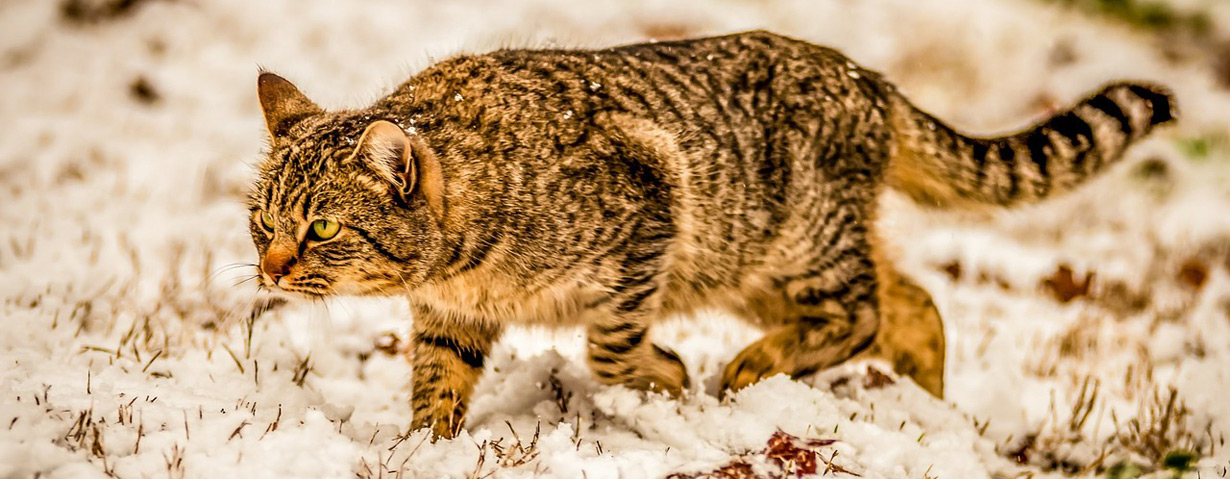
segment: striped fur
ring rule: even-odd
[[[1107,86],[1070,108],[1051,116],[1039,124],[1016,134],[995,138],[973,138],[960,134],[948,126],[902,101],[898,101],[894,123],[900,133],[900,149],[889,170],[889,183],[923,204],[944,207],[978,204],[1006,206],[1031,202],[1069,190],[1116,162],[1131,143],[1145,136],[1155,127],[1172,121],[1175,117],[1174,105],[1168,90],[1156,85],[1116,83]]]
[[[942,395],[944,338],[940,318],[927,293],[894,270],[874,227],[880,191],[892,185],[931,205],[1018,204],[1064,191],[1114,162],[1128,145],[1171,117],[1173,102],[1160,87],[1118,84],[1020,134],[996,139],[969,139],[913,107],[884,79],[833,50],[765,32],[591,50],[506,50],[449,58],[421,72],[367,109],[325,112],[280,76],[262,73],[257,89],[273,141],[251,195],[252,233],[258,254],[285,268],[262,277],[264,286],[309,294],[399,295],[409,298],[414,314],[412,350],[414,423],[447,438],[457,432],[490,348],[507,325],[582,325],[588,333],[588,362],[598,381],[679,395],[691,386],[679,355],[650,341],[652,326],[663,318],[706,308],[723,308],[764,329],[766,335],[739,353],[724,370],[722,390],[736,390],[775,373],[800,378],[858,355],[883,356],[934,394]],[[305,235],[312,222],[323,218],[343,225],[336,237],[316,241]]]

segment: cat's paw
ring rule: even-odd
[[[787,361],[782,356],[780,349],[766,347],[766,343],[758,342],[749,346],[738,354],[724,369],[719,396],[724,397],[728,394],[737,391],[776,374],[789,372],[786,366]]]
[[[413,424],[411,431],[429,427],[432,431],[432,441],[439,439],[451,439],[457,436],[462,428],[466,412],[466,408],[464,404],[449,397],[429,397],[425,394],[421,396],[416,396],[412,402],[414,405]]]
[[[653,371],[648,378],[650,385],[649,389],[676,397],[682,396],[683,392],[690,388],[690,380],[685,366],[677,354],[672,350],[654,345],[653,353],[655,358]]]
[[[602,374],[603,369],[597,369],[599,380],[606,384],[620,384],[630,388],[667,394],[673,397],[681,397],[690,386],[690,380],[685,366],[677,354],[670,350],[654,345],[651,350],[643,349],[634,357],[630,357],[621,362],[608,364],[602,363],[599,367],[619,367],[618,374]]]

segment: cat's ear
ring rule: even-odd
[[[297,88],[287,80],[271,72],[262,72],[258,78],[258,95],[268,130],[274,139],[284,137],[293,126],[306,118],[324,112],[321,108],[309,99]]]
[[[440,165],[436,157],[422,140],[416,136],[407,135],[400,127],[390,121],[380,120],[369,125],[360,138],[357,153],[368,166],[381,178],[390,184],[394,192],[406,200],[416,193],[422,194],[436,219],[442,222],[444,213],[444,192],[443,177]]]

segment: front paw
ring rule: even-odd
[[[723,374],[720,393],[720,397],[724,397],[728,392],[736,392],[761,380],[779,373],[787,373],[787,361],[776,351],[766,349],[760,342],[748,347],[738,354],[726,367]]]
[[[439,439],[451,439],[457,436],[461,429],[465,419],[466,407],[462,402],[452,399],[451,395],[446,394],[442,397],[430,397],[435,395],[423,395],[428,397],[414,397],[414,415],[412,431],[429,427],[432,431],[432,441]]]
[[[690,388],[690,380],[685,366],[677,354],[672,350],[654,345],[654,355],[658,360],[654,362],[653,370],[649,378],[649,389],[667,394],[676,398],[681,397],[684,391]]]

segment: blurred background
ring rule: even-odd
[[[747,460],[770,478],[776,463],[757,454],[774,431],[839,440],[819,452],[832,473],[868,477],[951,478],[1084,475],[1225,477],[1230,458],[1223,441],[1230,424],[1230,213],[1230,2],[1211,0],[877,0],[477,1],[0,0],[0,330],[0,477],[392,477],[691,477]],[[325,108],[362,108],[431,62],[462,52],[539,47],[583,48],[764,29],[837,48],[867,68],[881,71],[920,106],[966,132],[988,134],[1019,128],[1113,79],[1142,79],[1169,85],[1178,93],[1181,122],[1131,151],[1128,161],[1074,194],[1023,210],[972,217],[934,214],[889,194],[884,221],[903,269],[931,292],[947,324],[949,361],[945,402],[928,397],[907,380],[864,381],[865,365],[851,365],[804,382],[769,381],[726,403],[711,396],[716,373],[756,333],[716,312],[683,319],[655,334],[682,354],[696,383],[692,397],[676,402],[597,386],[583,366],[578,332],[513,331],[498,348],[472,406],[467,435],[433,444],[407,429],[407,365],[398,355],[411,318],[399,299],[280,304],[257,296],[245,263],[255,263],[243,201],[267,140],[254,90],[260,67],[282,74]]]

